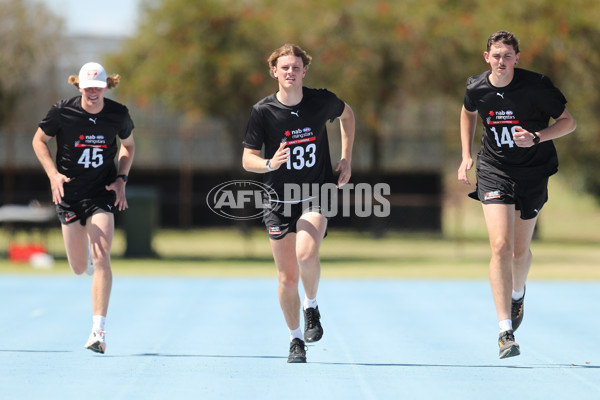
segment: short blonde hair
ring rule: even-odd
[[[287,43],[272,52],[268,59],[269,71],[271,76],[274,77],[273,72],[273,68],[277,65],[277,61],[279,57],[291,55],[301,58],[303,63],[304,67],[308,68],[312,60],[312,57],[306,53],[303,49],[296,45]]]
[[[112,75],[107,77],[107,89],[111,89],[117,86],[120,82],[120,75],[116,74]],[[70,75],[68,79],[68,83],[73,85],[77,87],[79,90],[79,77],[74,75]]]

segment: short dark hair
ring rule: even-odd
[[[507,45],[512,45],[513,49],[514,49],[515,53],[520,53],[519,46],[519,41],[516,36],[512,33],[507,31],[499,30],[491,35],[488,39],[487,44],[487,51],[489,52],[493,43],[500,42]]]

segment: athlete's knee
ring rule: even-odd
[[[513,257],[516,262],[517,260],[517,262],[526,260],[532,257],[532,253],[529,247],[526,247],[522,248],[516,247],[514,251]]]
[[[69,265],[71,269],[75,275],[81,275],[86,271],[87,265],[81,265],[77,264],[69,263]]]
[[[285,290],[296,289],[299,283],[299,272],[282,271],[280,270],[278,274],[278,279],[280,287]]]
[[[98,262],[94,262],[94,269],[99,272],[103,272],[108,273],[112,272],[110,263]]]
[[[319,264],[319,256],[318,252],[308,251],[300,251],[297,255],[298,262],[301,268],[305,268],[317,265]]]
[[[492,256],[496,258],[503,259],[508,259],[513,257],[514,251],[514,247],[512,243],[508,240],[504,238],[500,238],[491,242],[491,246]]]

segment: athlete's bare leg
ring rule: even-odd
[[[321,267],[319,255],[320,246],[324,237],[327,226],[327,220],[322,214],[315,212],[310,212],[303,215],[297,223],[296,252],[305,294],[310,299],[316,298],[320,279]]]
[[[491,288],[496,308],[499,321],[511,319],[511,302],[513,283],[512,275],[515,232],[515,209],[514,205],[494,204],[482,204],[488,232],[491,249],[491,257],[489,269]]]
[[[93,315],[99,315],[106,316],[112,285],[112,273],[110,265],[110,254],[114,231],[114,215],[106,212],[99,212],[88,218],[85,227],[77,222],[67,225],[62,225],[63,237],[68,260],[71,267],[75,274],[79,275],[85,272],[87,267],[90,247],[95,269],[92,284],[92,295]]]
[[[94,264],[94,274],[92,284],[92,297],[93,315],[99,315],[106,316],[112,287],[112,275],[110,255],[113,240],[114,230],[114,214],[107,212],[97,212],[88,219],[86,227],[88,239],[91,246],[91,251]]]
[[[290,330],[298,329],[300,325],[300,300],[298,292],[299,276],[299,268],[296,255],[296,233],[288,233],[284,238],[277,240],[270,239],[273,256],[278,272],[278,295],[281,308],[287,325]]]
[[[86,232],[86,227],[81,225],[77,220],[76,222],[66,225],[62,224],[63,239],[68,260],[69,263],[74,273],[80,275],[84,273],[87,267],[89,251],[88,244],[88,240]]]
[[[523,291],[532,261],[532,255],[530,247],[535,227],[537,221],[537,217],[532,219],[524,220],[520,218],[520,212],[516,210],[514,228],[514,254],[512,271],[513,279],[513,290],[518,292]]]

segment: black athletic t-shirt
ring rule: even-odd
[[[509,85],[499,88],[492,85],[489,80],[490,71],[468,78],[464,102],[464,107],[469,111],[477,111],[482,118],[484,129],[481,149],[478,155],[478,163],[488,163],[510,175],[530,174],[549,176],[558,171],[558,161],[556,150],[552,141],[546,141],[528,148],[519,148],[513,141],[514,128],[518,126],[530,132],[536,132],[548,127],[550,117],[557,119],[564,111],[567,101],[561,92],[554,86],[549,78],[537,73],[521,69],[515,69],[513,79]]]
[[[134,125],[126,106],[104,97],[104,107],[98,114],[90,114],[81,107],[81,95],[68,99],[61,100],[52,106],[45,118],[38,124],[47,136],[56,137],[57,143],[56,161],[58,172],[70,178],[70,182],[64,184],[65,195],[63,200],[68,203],[106,194],[105,186],[113,182],[116,177],[115,157],[118,151],[116,138],[125,139],[131,135]]]
[[[312,89],[303,87],[303,97],[300,103],[292,107],[281,104],[274,93],[263,99],[253,106],[250,116],[243,144],[247,148],[255,150],[261,150],[264,143],[265,149],[265,158],[272,158],[282,141],[286,141],[290,152],[290,159],[277,170],[264,174],[264,183],[269,186],[283,199],[285,183],[316,183],[321,184],[334,182],[326,125],[327,121],[331,122],[342,114],[346,104],[333,93],[325,89]]]

